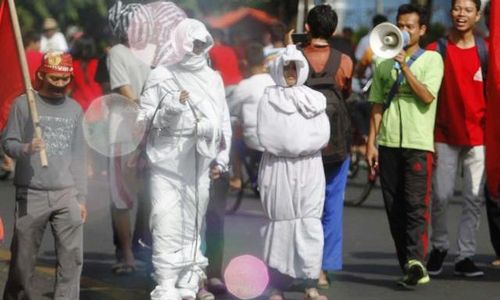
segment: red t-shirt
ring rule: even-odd
[[[215,45],[209,52],[210,58],[212,62],[213,67],[220,72],[225,88],[227,86],[238,84],[242,80],[242,76],[239,67],[238,59],[235,51],[231,47],[224,45]]]
[[[84,111],[86,111],[88,107],[95,98],[101,97],[103,93],[100,85],[94,80],[97,68],[98,63],[98,59],[92,59],[87,62],[86,68],[84,69],[81,61],[77,60],[73,60],[73,69],[72,96],[81,106]]]
[[[444,62],[444,76],[439,95],[437,107],[437,112],[435,130],[435,141],[448,144],[460,146],[475,146],[484,144],[485,117],[486,111],[486,103],[484,95],[483,82],[480,60],[476,46],[465,49],[458,48],[455,44],[448,40],[446,52],[446,58]],[[436,50],[437,46],[436,41],[427,47],[430,50]]]

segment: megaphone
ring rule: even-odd
[[[409,34],[405,31],[401,31],[398,27],[389,22],[385,22],[376,26],[371,32],[369,38],[369,43],[370,47],[376,56],[382,58],[394,58],[402,49],[408,45],[410,38]]]

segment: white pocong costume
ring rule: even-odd
[[[229,161],[228,148],[231,137],[230,121],[221,77],[206,64],[207,53],[214,41],[202,23],[192,19],[185,19],[173,30],[172,39],[175,52],[173,57],[167,59],[174,64],[166,66],[159,66],[151,72],[141,98],[139,122],[149,123],[156,109],[160,105],[153,122],[153,129],[147,144],[147,152],[151,165],[151,193],[152,209],[150,222],[153,239],[153,263],[157,285],[151,294],[151,299],[174,300],[196,296],[200,281],[204,276],[203,268],[209,263],[200,250],[200,230],[209,200],[209,169],[214,160],[224,168]],[[201,55],[196,55],[192,52],[194,39],[208,44]],[[189,92],[189,104],[182,104],[179,99],[181,89]]]
[[[330,133],[328,119],[325,113],[326,99],[322,94],[303,85],[307,78],[309,69],[307,62],[301,52],[291,44],[281,56],[271,62],[270,72],[277,85],[272,87],[268,87],[260,103],[258,114],[257,133],[261,144],[265,149],[259,171],[259,182],[262,205],[270,222],[262,229],[265,240],[264,259],[269,266],[294,278],[317,279],[321,269],[323,242],[323,230],[321,220],[323,209],[325,186],[325,179],[320,149],[327,145]],[[297,85],[288,88],[283,73],[283,66],[294,60],[297,70]]]

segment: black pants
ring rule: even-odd
[[[389,223],[391,234],[395,243],[398,258],[400,266],[404,271],[404,266],[410,259],[416,259],[423,262],[426,256],[428,247],[428,237],[429,213],[433,157],[431,152],[419,150],[401,148],[379,147],[380,177],[384,201]]]
[[[488,224],[489,224],[489,230],[491,242],[497,257],[500,258],[500,199],[493,199],[489,194],[487,187],[485,187],[486,204]]]
[[[223,251],[224,247],[224,221],[227,195],[229,187],[229,177],[227,173],[224,173],[218,180],[212,180],[210,188],[210,200],[207,208],[206,219],[206,256],[209,260],[209,264],[207,268],[207,278],[222,278]]]

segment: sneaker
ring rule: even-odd
[[[416,260],[411,260],[405,265],[406,274],[397,282],[399,286],[408,287],[414,287],[420,285],[426,284],[430,282],[430,278],[426,269],[420,261]]]
[[[454,274],[457,275],[468,277],[479,277],[484,275],[484,272],[477,268],[473,261],[469,258],[466,258],[456,263],[455,264],[455,269]]]
[[[429,256],[429,258],[426,266],[429,275],[434,276],[438,275],[442,272],[443,268],[442,268],[444,260],[447,254],[447,250],[441,251],[435,248],[433,248]]]

